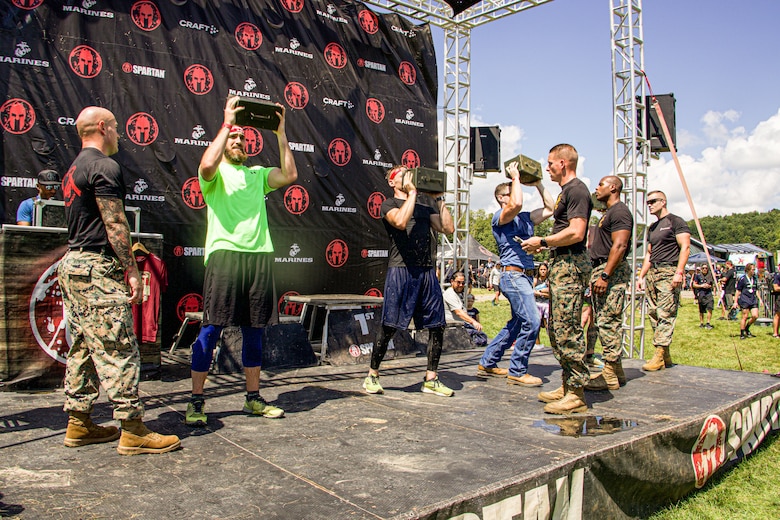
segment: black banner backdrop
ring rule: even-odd
[[[197,180],[197,164],[222,122],[225,97],[235,94],[284,104],[287,111],[287,132],[299,172],[298,181],[267,196],[276,260],[276,287],[281,311],[284,293],[382,293],[388,242],[377,210],[391,192],[383,176],[391,164],[437,167],[436,121],[437,71],[430,27],[414,24],[396,15],[375,13],[359,2],[304,0],[160,0],[156,1],[86,0],[80,1],[6,0],[0,8],[0,125],[2,129],[2,176],[0,180],[3,222],[14,223],[17,204],[35,194],[35,175],[44,167],[65,171],[80,149],[74,121],[83,106],[102,105],[116,113],[122,136],[117,161],[123,166],[128,190],[126,205],[141,207],[141,232],[164,234],[163,258],[170,274],[169,289],[163,300],[162,344],[167,345],[186,311],[200,310],[206,211]],[[248,164],[279,165],[279,151],[274,133],[247,128]]]

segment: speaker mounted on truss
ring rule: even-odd
[[[489,126],[487,127],[470,127],[470,162],[473,166],[473,172],[500,172],[500,126]]]
[[[481,0],[445,0],[445,3],[450,6],[453,10],[452,18],[456,16],[467,9],[478,3]]]
[[[671,151],[671,145],[676,146],[676,120],[675,113],[676,101],[673,93],[666,94],[655,95],[660,109],[668,128],[672,143],[668,143],[664,135],[661,123],[655,108],[652,106],[652,96],[646,96],[645,101],[645,126],[648,140],[650,140],[650,151],[654,153]],[[641,123],[641,110],[638,115],[637,125]]]

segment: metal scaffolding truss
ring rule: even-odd
[[[389,0],[367,0],[366,4],[442,28],[444,32],[444,144],[442,162],[448,178],[449,203],[455,223],[455,231],[451,239],[443,237],[445,251],[451,251],[457,266],[466,266],[469,256],[468,245],[470,193],[474,172],[469,160],[471,59],[471,29],[547,3],[554,0],[483,0],[453,18],[451,6],[439,1]],[[649,143],[645,138],[644,118],[636,117],[644,111],[644,68],[641,0],[609,0],[611,12],[614,137],[614,172],[624,181],[624,200],[632,211],[636,225],[632,233],[632,248],[629,259],[634,273],[642,260],[638,249],[645,241],[647,222],[647,168],[649,160]],[[624,351],[630,356],[643,354],[645,311],[644,300],[631,283],[624,315]],[[639,347],[635,348],[635,331],[639,333]]]
[[[647,229],[647,169],[650,149],[645,126],[645,86],[642,17],[641,0],[611,0],[611,10],[613,91],[614,145],[614,172],[624,183],[623,199],[632,212],[635,224],[632,233],[632,241],[628,259],[633,275],[642,264],[641,245],[645,244]],[[626,304],[623,315],[623,349],[625,355],[643,357],[646,307],[643,294],[638,291],[635,283],[630,283],[627,292]]]

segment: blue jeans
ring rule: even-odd
[[[514,271],[504,271],[500,279],[500,290],[510,303],[512,316],[505,326],[486,348],[480,363],[483,367],[494,368],[501,359],[505,351],[515,343],[515,347],[510,359],[509,375],[520,377],[527,373],[528,361],[539,331],[540,318],[533,293],[532,280],[524,274]]]

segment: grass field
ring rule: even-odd
[[[652,515],[652,520],[756,519],[780,519],[780,493],[777,486],[780,480],[780,437],[776,434],[766,440],[759,449],[735,467],[714,477],[700,491]],[[756,337],[745,340],[739,339],[739,322],[717,320],[721,312],[717,308],[713,314],[713,331],[699,328],[698,308],[692,298],[683,298],[676,325],[671,351],[674,363],[730,370],[741,370],[760,373],[766,371],[773,374],[780,372],[780,340],[773,338],[771,327],[752,326],[751,330]],[[490,301],[479,301],[492,293],[482,289],[474,289],[480,314],[480,319],[488,336],[493,337],[504,325],[509,316],[510,308],[505,298],[501,298],[498,306],[493,306]],[[650,324],[646,323],[645,358],[649,359],[653,353]],[[541,339],[543,344],[550,345],[546,333],[542,330]],[[595,352],[601,352],[598,344]]]

